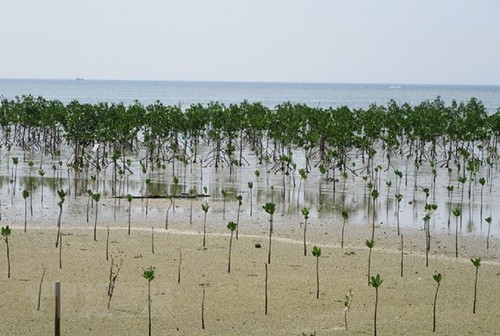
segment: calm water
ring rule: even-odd
[[[452,100],[466,101],[473,97],[481,100],[491,114],[500,107],[500,86],[449,86],[415,85],[348,84],[272,83],[188,82],[62,80],[14,80],[0,79],[0,96],[10,99],[23,95],[42,96],[47,99],[56,99],[66,103],[75,99],[81,102],[122,102],[130,105],[135,99],[146,105],[158,100],[168,105],[181,104],[185,107],[193,103],[222,102],[226,104],[239,103],[246,99],[251,102],[261,102],[270,108],[287,101],[322,107],[347,105],[352,108],[365,108],[374,103],[385,105],[391,98],[400,103],[418,104],[425,100],[432,100],[439,96],[449,105]],[[311,173],[301,191],[290,187],[290,180],[286,191],[281,188],[282,178],[268,167],[260,167],[251,153],[247,153],[250,164],[235,170],[236,178],[230,178],[226,170],[214,171],[213,167],[202,168],[198,166],[181,168],[177,165],[175,175],[180,177],[182,192],[187,192],[192,188],[201,194],[206,186],[210,194],[219,196],[222,189],[230,190],[234,195],[242,193],[248,203],[249,191],[247,185],[249,181],[255,182],[254,206],[259,209],[263,202],[272,200],[273,194],[282,213],[301,214],[297,206],[311,206],[312,218],[340,223],[342,219],[340,212],[344,208],[351,210],[350,222],[361,224],[371,221],[364,180],[359,176],[355,178],[350,176],[346,184],[340,182],[338,186],[338,197],[333,197],[331,183],[322,182],[322,177],[316,170]],[[484,188],[484,207],[480,205],[481,189],[476,182],[473,186],[472,198],[465,198],[463,206],[464,217],[459,230],[464,233],[486,235],[485,217],[491,215],[493,219],[491,234],[500,234],[500,208],[493,206],[500,201],[500,191],[495,188]],[[13,168],[4,150],[0,157],[0,192],[2,204],[6,216],[19,221],[23,219],[23,205],[15,206],[27,185],[26,177],[31,174],[26,160],[33,160],[38,168],[40,153],[31,153],[27,159],[19,149],[14,149],[10,156],[17,155],[23,159],[19,167],[19,181],[12,185]],[[408,185],[401,188],[404,197],[399,214],[403,228],[422,228],[422,215],[425,198],[422,188],[430,186],[430,169],[427,164],[421,168],[417,188],[413,182],[413,168],[410,164]],[[444,169],[439,169],[436,191],[431,200],[439,206],[432,223],[433,227],[440,230],[448,230],[450,210],[460,205],[460,189],[455,177],[450,181]],[[64,164],[58,172],[64,180],[60,186],[51,167],[58,164],[58,159],[52,160],[45,158],[43,168],[47,173],[47,184],[44,193],[46,203],[52,206],[39,208],[35,213],[52,213],[47,219],[50,224],[57,215],[57,199],[56,188],[71,189]],[[390,190],[384,185],[386,181],[396,182],[393,172],[384,170],[380,176],[377,223],[382,222],[386,225],[395,226],[397,217],[396,204],[394,197],[395,187]],[[172,166],[153,174],[153,194],[164,195],[172,188]],[[140,179],[138,160],[142,154],[138,153],[132,157],[134,174],[130,176],[130,185],[118,194],[123,195],[129,192],[135,196],[143,195],[143,184]],[[86,204],[85,190],[88,186],[86,181],[81,180],[79,203],[72,199],[69,212],[71,216],[84,217],[81,213]],[[109,169],[100,190],[109,197],[111,188],[111,173]],[[451,200],[446,191],[446,186],[451,183],[456,186]],[[260,183],[253,173],[257,168],[261,171]],[[302,167],[301,153],[297,153],[297,166]],[[40,187],[33,191],[38,200],[42,191]],[[379,162],[384,168],[387,164],[382,156]],[[396,165],[404,171],[405,162]],[[275,192],[269,192],[271,186],[275,186]],[[494,174],[494,184],[497,178],[497,170]],[[37,178],[37,168],[32,173]],[[456,220],[452,217],[452,228]]]
[[[500,86],[428,85],[380,84],[330,84],[308,83],[268,83],[246,82],[194,82],[172,81],[114,81],[92,80],[26,80],[0,79],[0,96],[11,99],[17,96],[27,95],[42,96],[47,99],[56,99],[66,103],[75,99],[81,102],[121,102],[129,104],[136,100],[146,105],[158,100],[168,105],[176,105],[180,102],[184,107],[194,103],[207,103],[211,101],[218,101],[226,104],[239,103],[245,100],[252,102],[260,102],[269,107],[274,107],[278,104],[287,101],[322,107],[333,107],[347,105],[352,108],[365,108],[374,103],[384,105],[392,99],[399,103],[408,103],[415,105],[425,100],[434,100],[438,95],[449,105],[452,100],[466,101],[473,97],[481,100],[490,113],[500,108]]]

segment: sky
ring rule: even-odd
[[[0,78],[97,79],[233,81],[363,83],[469,84],[500,85],[500,0],[211,0],[44,0],[17,0],[3,2],[0,12]]]

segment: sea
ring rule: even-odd
[[[439,97],[448,105],[454,100],[458,102],[465,102],[474,97],[481,101],[490,114],[500,111],[500,86],[478,85],[434,85],[412,84],[374,84],[310,83],[256,82],[164,81],[115,80],[53,79],[0,79],[0,98],[5,99],[12,99],[26,95],[41,96],[47,99],[60,101],[64,103],[76,100],[82,103],[93,103],[102,102],[131,104],[137,101],[145,105],[160,101],[166,105],[179,105],[184,108],[194,104],[205,104],[214,101],[227,105],[240,103],[245,100],[252,102],[259,102],[268,107],[273,108],[285,102],[298,103],[320,108],[347,106],[351,108],[368,108],[371,104],[386,105],[391,99],[400,104],[417,105],[426,100],[433,100]]]

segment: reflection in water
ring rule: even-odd
[[[167,196],[185,197],[190,194],[203,195],[208,194],[210,202],[222,202],[222,190],[227,192],[227,202],[235,202],[238,195],[243,195],[243,210],[250,214],[250,202],[254,211],[262,211],[261,206],[267,202],[277,203],[277,212],[283,216],[302,216],[300,210],[305,207],[311,207],[310,218],[316,218],[326,226],[330,223],[339,223],[343,221],[341,212],[345,210],[349,213],[348,223],[363,225],[374,223],[378,225],[396,227],[398,216],[397,207],[400,206],[399,219],[402,228],[422,229],[425,203],[437,204],[438,208],[432,213],[431,229],[453,232],[455,220],[451,210],[462,207],[462,218],[459,226],[462,233],[485,235],[488,226],[484,219],[489,216],[493,218],[491,229],[492,234],[500,233],[498,222],[500,211],[492,205],[500,201],[500,192],[486,184],[484,188],[477,180],[461,183],[444,168],[438,169],[434,189],[425,192],[434,182],[430,165],[424,164],[415,168],[405,162],[398,162],[393,158],[390,169],[380,169],[377,173],[375,182],[360,173],[356,176],[350,172],[346,175],[337,174],[335,186],[331,176],[321,174],[317,169],[313,169],[303,181],[296,170],[286,177],[279,172],[272,171],[270,166],[258,165],[253,154],[249,152],[244,154],[250,164],[242,167],[220,168],[201,166],[197,164],[169,164],[155,167],[147,176],[142,173],[139,158],[144,157],[144,153],[137,153],[126,156],[131,162],[130,169],[115,176],[112,164],[99,172],[87,170],[75,171],[66,166],[64,150],[61,156],[52,159],[45,157],[41,165],[38,156],[12,148],[8,155],[3,151],[0,166],[1,207],[18,216],[22,213],[22,191],[28,189],[34,214],[42,214],[47,223],[51,222],[50,217],[55,214],[54,206],[58,201],[57,190],[63,189],[68,192],[67,201],[77,204],[69,207],[70,215],[81,218],[86,209],[88,191],[101,193],[105,198],[118,197],[117,201],[104,201],[104,206],[114,206],[123,211],[127,210],[126,194],[141,199],[148,196],[165,198],[162,204],[167,207]],[[300,153],[294,153],[297,167],[305,166]],[[16,166],[10,162],[15,155],[20,158]],[[406,172],[401,178],[394,173],[396,169]],[[374,200],[371,193],[376,187],[379,194]],[[395,193],[399,193],[403,196],[399,203]],[[146,178],[152,182],[146,190]],[[373,164],[387,165],[383,160]],[[190,211],[179,207],[175,211]],[[249,189],[249,182],[253,182],[253,189]],[[35,163],[30,168],[28,161]],[[455,187],[449,192],[450,184]],[[42,177],[40,170],[46,172]],[[297,223],[283,224],[293,226]],[[179,183],[174,183],[176,177]]]

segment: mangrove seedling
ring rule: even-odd
[[[489,248],[489,243],[490,231],[491,223],[492,219],[490,215],[489,217],[486,217],[485,220],[488,224],[487,237],[486,242],[486,246],[488,250]]]
[[[248,182],[248,186],[250,193],[249,197],[250,199],[250,216],[252,216],[253,210],[253,182]]]
[[[7,261],[8,271],[7,273],[9,279],[11,274],[10,259],[9,241],[9,237],[11,234],[11,230],[8,225],[6,227],[2,227],[1,230],[1,234],[6,244],[6,251]]]
[[[122,265],[123,259],[122,261],[121,259],[119,264],[115,264],[114,261],[113,257],[111,256],[110,270],[109,274],[108,293],[108,299],[107,308],[109,309],[114,290],[116,283],[117,278]]]
[[[43,269],[39,285],[38,294],[37,307],[37,311],[41,310],[40,309],[41,303],[41,294],[44,277],[45,276],[46,268],[45,268],[42,263],[42,267]]]
[[[57,204],[58,204],[59,208],[59,214],[57,224],[57,234],[55,246],[58,247],[59,243],[60,232],[62,216],[63,208],[63,204],[65,200],[65,196],[67,195],[65,191],[61,189],[57,191],[58,196],[60,200]]]
[[[342,211],[343,222],[342,226],[341,237],[341,247],[343,250],[344,244],[344,237],[345,225],[348,219],[348,212],[344,210],[345,211]]]
[[[100,193],[94,193],[93,195],[92,193],[92,198],[96,204],[95,218],[94,229],[94,233],[93,238],[95,242],[96,240],[97,223],[98,217],[98,206],[100,199]]]
[[[152,318],[151,291],[151,281],[154,280],[155,276],[155,268],[152,266],[148,267],[150,268],[144,269],[143,270],[143,276],[148,282],[148,293],[147,297],[148,307],[148,335],[151,336],[152,332]]]
[[[231,222],[228,223],[227,227],[230,231],[231,232],[230,236],[229,247],[228,266],[228,273],[230,273],[231,267],[231,256],[232,246],[233,234],[236,229],[237,225],[236,223],[231,221]]]
[[[316,246],[314,246],[312,250],[312,254],[316,259],[316,297],[318,300],[320,295],[319,286],[319,258],[321,255],[321,248]]]
[[[303,208],[301,211],[301,212],[304,217],[304,223],[303,240],[303,244],[304,256],[308,255],[307,254],[306,236],[307,230],[307,223],[309,216],[309,208]]]
[[[474,258],[476,259],[470,258],[471,261],[475,267],[475,274],[474,291],[473,310],[473,314],[477,313],[476,312],[477,291],[478,273],[479,268],[481,264],[481,258]]]
[[[131,205],[133,197],[132,198],[131,194],[127,194],[128,208],[128,235],[130,235],[131,227]]]
[[[440,273],[436,273],[433,277],[437,284],[436,290],[434,298],[433,309],[433,332],[435,332],[436,328],[436,306],[438,294],[439,289],[441,280],[442,280],[442,276]]]
[[[377,319],[378,299],[378,294],[379,288],[383,281],[380,277],[380,275],[379,274],[375,275],[377,276],[371,277],[370,284],[375,288],[376,292],[375,304],[374,315],[374,336],[377,336]]]
[[[238,241],[239,235],[239,227],[240,215],[242,203],[242,199],[243,199],[242,195],[238,195],[237,198],[238,203],[237,218],[236,225],[237,223],[236,232],[236,238]]]
[[[203,231],[203,245],[204,249],[206,245],[206,226],[207,214],[209,209],[209,205],[207,204],[203,204],[202,202],[201,206],[204,213]]]
[[[194,189],[190,189],[189,191],[190,205],[190,210],[189,219],[190,225],[192,225],[193,211],[193,201],[195,197],[195,191]]]
[[[30,192],[27,190],[23,190],[23,191],[22,195],[24,200],[25,206],[24,223],[24,232],[26,232],[27,228],[27,207],[28,209],[27,200],[28,196],[29,198]]]
[[[202,328],[204,331],[205,327],[205,284],[201,284],[202,290],[202,296],[201,313],[201,322]]]
[[[146,187],[146,213],[145,211],[146,216],[148,215],[149,203],[149,193],[151,181],[150,177],[145,179]]]
[[[226,201],[226,196],[227,198],[228,192],[226,190],[222,189],[221,192],[223,200],[223,220],[225,220]]]
[[[397,232],[399,236],[400,234],[400,214],[399,216],[400,210],[400,204],[402,200],[403,196],[402,194],[396,192],[395,197],[397,201],[397,210],[396,208],[397,214]]]
[[[460,207],[458,207],[452,210],[452,211],[456,219],[455,232],[455,253],[457,259],[458,257],[458,225],[459,219],[461,216],[462,211]]]
[[[350,289],[348,293],[345,295],[344,302],[344,307],[343,309],[344,315],[345,329],[347,332],[348,328],[348,321],[347,317],[348,313],[349,313],[353,298],[353,293],[351,289]]]
[[[374,240],[366,240],[365,245],[369,248],[368,265],[367,270],[368,286],[370,285],[371,281],[370,273],[371,271],[371,259],[372,249],[374,246]]]
[[[44,179],[45,171],[43,169],[39,169],[39,174],[41,178],[41,204],[43,210],[44,191]]]
[[[276,209],[276,207],[275,203],[266,203],[263,207],[264,211],[269,214],[269,221],[270,225],[269,234],[269,240],[268,259],[268,264],[270,264],[271,260],[271,245],[272,241],[273,225],[273,216]]]
[[[181,275],[182,259],[182,253],[180,249],[179,251],[179,259],[178,268],[177,283],[180,283],[181,281]]]

